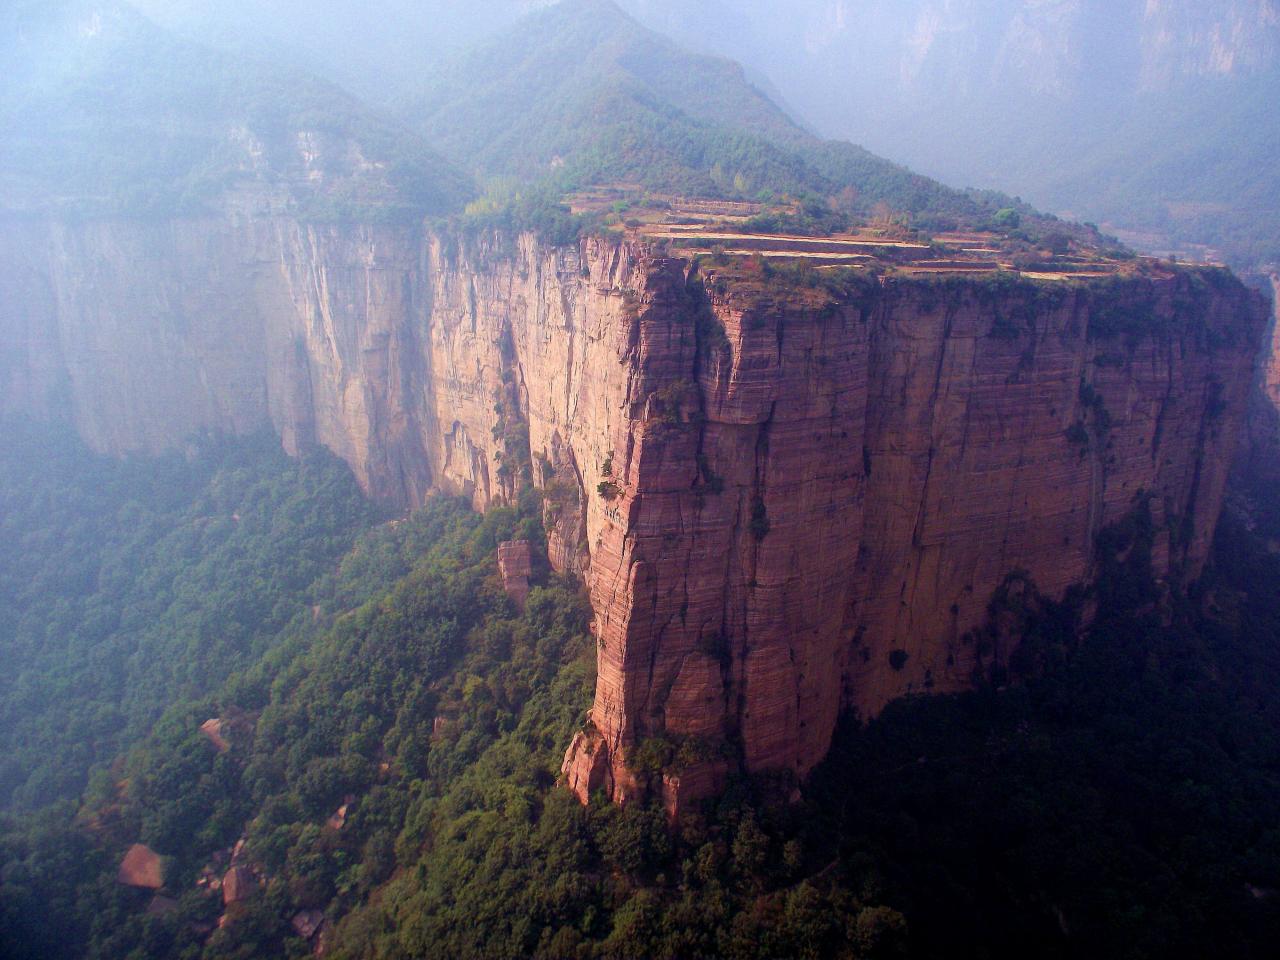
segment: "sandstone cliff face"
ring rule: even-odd
[[[412,231],[312,230],[283,220],[242,219],[165,222],[9,222],[0,228],[0,260],[6,264],[0,292],[0,324],[8,360],[0,386],[0,410],[67,416],[93,447],[112,453],[173,446],[201,428],[245,433],[274,423],[291,451],[311,441],[324,444],[349,461],[362,483],[376,495],[415,499],[427,490],[422,453],[414,443],[404,391],[412,389],[411,371],[401,367],[402,351],[413,343],[427,308],[413,298],[422,295],[420,243]]]
[[[1267,327],[1258,361],[1254,389],[1250,397],[1245,435],[1237,451],[1234,478],[1242,490],[1252,489],[1258,482],[1269,483],[1280,478],[1280,328],[1280,274],[1273,274],[1268,277],[1272,291],[1273,315]]]
[[[1051,597],[1091,577],[1094,535],[1147,497],[1160,530],[1154,560],[1161,576],[1195,576],[1206,557],[1246,399],[1263,305],[1225,274],[1186,271],[1098,287],[868,279],[839,291],[767,276],[747,264],[702,270],[622,242],[590,240],[576,250],[546,249],[529,237],[461,245],[414,229],[305,227],[286,220],[250,218],[160,224],[11,222],[0,228],[0,332],[0,405],[5,413],[69,416],[92,445],[112,451],[173,445],[195,429],[246,431],[271,424],[291,449],[319,442],[343,456],[372,494],[416,504],[434,488],[463,494],[480,507],[514,496],[526,473],[545,490],[552,562],[586,577],[595,613],[599,671],[591,722],[566,756],[566,781],[581,795],[602,787],[619,800],[660,788],[673,810],[686,794],[714,789],[728,765],[807,772],[823,755],[842,707],[870,715],[901,694],[959,689],[1009,650],[979,650],[970,637],[1007,574],[1021,570]],[[661,783],[637,778],[635,755],[659,736],[682,758]]]
[[[1147,496],[1159,528],[1154,559],[1160,575],[1195,576],[1207,554],[1247,393],[1260,304],[1238,287],[1223,296],[1182,275],[1099,294],[1080,289],[1043,292],[889,282],[844,299],[712,278],[713,331],[696,345],[692,323],[669,317],[671,297],[642,312],[633,367],[654,371],[661,384],[681,383],[680,402],[632,408],[619,499],[596,507],[617,517],[593,549],[591,575],[601,649],[593,729],[578,737],[565,764],[571,783],[581,794],[602,786],[623,797],[638,788],[626,759],[644,737],[660,734],[737,744],[749,770],[788,768],[802,775],[824,755],[840,708],[872,714],[903,693],[963,688],[983,665],[1011,651],[980,651],[967,634],[983,622],[993,592],[1011,571],[1024,571],[1051,597],[1090,578],[1095,535]],[[1118,330],[1116,318],[1140,316],[1143,335]]]
[[[1270,325],[1264,356],[1264,367],[1262,380],[1263,390],[1267,398],[1276,409],[1280,411],[1280,331],[1276,330],[1280,322],[1280,272],[1269,276],[1271,286],[1274,315]]]

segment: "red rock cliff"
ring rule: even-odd
[[[835,291],[758,273],[748,262],[712,274],[624,243],[592,239],[577,250],[546,249],[529,237],[465,246],[414,229],[307,227],[285,220],[245,217],[159,224],[0,223],[0,335],[8,345],[0,369],[0,412],[68,416],[95,447],[111,451],[172,445],[197,428],[243,431],[271,424],[291,449],[316,441],[342,455],[371,493],[416,504],[433,488],[464,494],[480,507],[515,494],[526,463],[546,494],[552,562],[586,577],[595,613],[600,670],[591,721],[565,757],[566,780],[581,796],[598,787],[623,800],[643,789],[629,761],[648,738],[665,737],[684,750],[679,783],[711,790],[728,759],[751,770],[807,771],[824,755],[841,708],[869,715],[904,693],[961,689],[985,663],[965,635],[983,622],[991,595],[1015,569],[1052,597],[1091,576],[1093,536],[1147,496],[1160,531],[1154,559],[1162,576],[1194,577],[1206,557],[1247,398],[1263,303],[1223,272],[1184,270],[1098,285],[866,279]]]
[[[1280,479],[1280,273],[1269,276],[1274,310],[1264,341],[1263,349],[1259,357],[1255,389],[1251,397],[1246,436],[1239,449],[1236,466],[1236,477],[1246,489],[1258,481],[1270,482]]]
[[[731,743],[748,770],[789,769],[802,775],[823,757],[842,706],[870,715],[901,694],[969,685],[980,655],[965,635],[984,621],[989,599],[1008,573],[1023,570],[1051,597],[1090,577],[1094,536],[1148,494],[1160,530],[1154,557],[1160,575],[1195,576],[1207,554],[1245,404],[1261,304],[1220,273],[1179,273],[1095,289],[871,281],[841,297],[727,274],[679,287],[680,264],[655,264],[622,361],[631,370],[625,434],[614,447],[615,499],[593,498],[592,510],[606,517],[592,551],[591,582],[600,641],[599,676],[591,729],[578,736],[565,762],[568,781],[581,795],[600,787],[621,798],[642,787],[629,772],[628,757],[647,736]],[[704,295],[711,311],[697,321]]]

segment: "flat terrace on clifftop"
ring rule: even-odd
[[[1123,249],[1105,250],[1082,242],[1066,230],[1035,237],[1017,230],[950,230],[927,234],[889,216],[828,233],[811,223],[803,230],[786,228],[807,223],[798,202],[725,201],[646,193],[634,184],[612,184],[582,191],[568,198],[571,211],[600,219],[607,229],[662,246],[673,256],[755,257],[768,261],[792,260],[819,269],[862,267],[913,275],[1015,274],[1034,280],[1059,281],[1094,279],[1132,272],[1137,258]]]

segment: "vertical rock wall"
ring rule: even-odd
[[[873,282],[840,297],[743,275],[704,278],[710,313],[704,322],[671,316],[671,296],[645,305],[634,366],[663,371],[646,404],[632,406],[618,497],[595,507],[621,517],[593,552],[591,574],[601,651],[593,725],[576,740],[565,762],[569,782],[582,795],[601,787],[618,797],[652,786],[635,782],[628,759],[647,736],[694,742],[692,770],[713,768],[727,752],[752,769],[790,769],[801,776],[824,755],[840,708],[870,715],[902,694],[963,689],[982,668],[1012,652],[977,650],[970,632],[984,623],[992,594],[1011,571],[1023,571],[1050,597],[1090,578],[1096,533],[1146,499],[1159,527],[1153,560],[1161,576],[1195,577],[1207,554],[1246,400],[1260,304],[1242,288],[1218,274],[1180,273],[1105,289]]]
[[[1161,576],[1194,577],[1206,557],[1247,395],[1263,304],[1220,271],[1179,271],[1097,287],[866,278],[843,289],[772,275],[745,261],[710,273],[622,242],[586,240],[579,249],[547,249],[528,236],[462,244],[412,228],[316,228],[277,218],[246,216],[172,223],[0,223],[0,412],[69,418],[93,446],[110,451],[171,446],[198,429],[242,432],[271,425],[292,451],[317,442],[341,455],[370,493],[413,505],[435,488],[467,496],[479,507],[510,498],[528,478],[544,490],[552,561],[587,580],[598,639],[598,681],[591,721],[565,757],[566,780],[581,796],[601,787],[619,800],[659,788],[674,809],[689,790],[713,790],[729,765],[804,773],[823,757],[842,707],[870,715],[901,694],[959,689],[1006,651],[978,651],[970,637],[1007,574],[1021,570],[1051,597],[1090,577],[1095,534],[1146,498],[1159,530],[1154,559]],[[680,759],[661,785],[636,778],[634,754],[655,737]]]
[[[1246,489],[1259,482],[1273,482],[1280,478],[1280,274],[1271,274],[1268,278],[1272,292],[1273,314],[1267,329],[1262,351],[1259,357],[1255,391],[1251,397],[1247,426],[1247,439],[1240,447],[1236,463],[1237,477]]]

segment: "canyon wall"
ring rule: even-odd
[[[1240,491],[1257,493],[1259,485],[1271,484],[1280,479],[1280,274],[1274,273],[1266,277],[1254,277],[1256,281],[1270,285],[1273,309],[1258,358],[1255,380],[1256,387],[1251,394],[1243,438],[1237,450],[1233,484]]]
[[[1092,575],[1094,535],[1145,501],[1158,527],[1153,559],[1159,576],[1194,578],[1207,555],[1248,393],[1264,304],[1221,270],[1170,270],[1101,285],[865,277],[842,284],[765,269],[749,260],[702,268],[623,241],[585,240],[579,249],[548,249],[530,237],[461,242],[413,228],[304,226],[286,219],[250,216],[165,223],[10,221],[0,225],[0,412],[69,419],[94,447],[112,452],[173,446],[198,429],[242,432],[272,426],[292,451],[317,442],[341,455],[372,494],[413,505],[435,488],[468,496],[478,507],[512,498],[526,478],[544,489],[552,561],[585,577],[594,607],[599,669],[592,719],[565,757],[566,781],[582,796],[601,788],[620,800],[661,788],[671,805],[712,788],[730,765],[803,774],[824,756],[840,709],[871,715],[902,694],[960,689],[1010,653],[974,641],[993,594],[1015,570],[1054,598]]]

